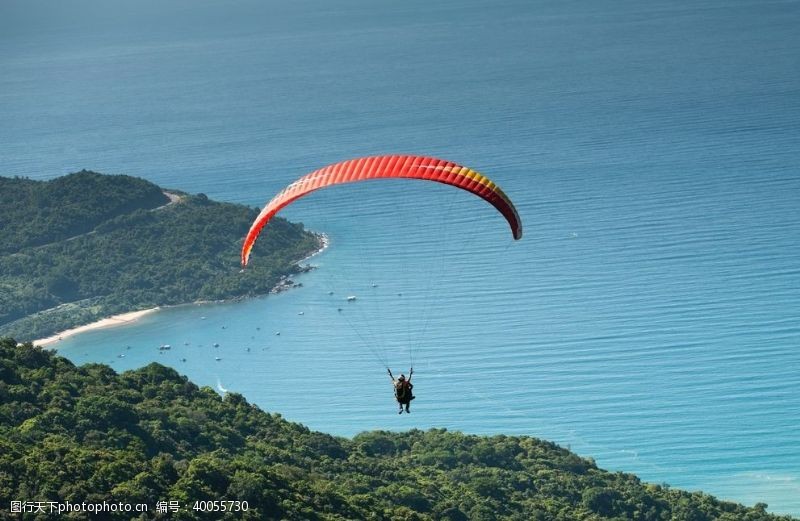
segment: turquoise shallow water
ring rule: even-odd
[[[449,189],[416,183],[376,183],[315,194],[284,214],[330,236],[331,248],[309,261],[319,268],[299,279],[304,287],[282,294],[244,302],[171,308],[145,318],[135,325],[87,333],[63,342],[58,349],[77,363],[100,361],[122,370],[157,361],[171,365],[201,384],[241,393],[261,407],[323,431],[346,435],[373,428],[445,427],[476,433],[528,434],[554,440],[613,469],[635,472],[647,480],[707,492],[746,503],[768,502],[772,511],[800,514],[800,223],[800,107],[797,27],[800,11],[796,2],[602,2],[589,5],[540,2],[412,2],[386,8],[354,0],[336,6],[242,2],[223,14],[211,3],[139,4],[126,13],[86,0],[68,13],[32,14],[26,3],[4,2],[0,8],[0,156],[3,174],[47,178],[83,168],[138,175],[166,186],[260,206],[284,185],[310,169],[351,156],[389,152],[428,153],[461,162],[492,176],[516,202],[525,225],[525,239],[513,244],[505,224],[487,205]],[[380,359],[386,356],[398,372],[409,364],[409,346],[413,347],[417,398],[412,416],[397,416]]]

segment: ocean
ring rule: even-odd
[[[303,286],[265,299],[166,308],[131,325],[85,333],[62,341],[57,349],[76,363],[103,362],[121,371],[158,361],[221,393],[237,392],[266,410],[325,432],[347,436],[369,429],[446,428],[470,433],[528,435],[555,441],[609,469],[636,473],[644,480],[708,493],[747,504],[767,502],[770,511],[800,516],[800,43],[800,4],[795,1],[612,2],[486,1],[375,3],[362,0],[281,2],[180,0],[168,3],[85,0],[69,4],[9,0],[0,6],[0,175],[47,179],[82,169],[139,176],[164,186],[258,207],[293,179],[325,164],[363,155],[397,153],[434,155],[470,166],[496,181],[517,204],[526,235],[515,243],[504,221],[487,204],[458,190],[423,182],[373,182],[321,191],[288,207],[282,215],[330,236],[330,248],[307,261],[317,268],[297,279]],[[397,415],[385,364],[398,374],[413,364],[416,398],[410,415]]]

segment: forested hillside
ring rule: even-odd
[[[173,370],[156,364],[120,374],[105,365],[93,364],[78,368],[55,354],[8,339],[0,340],[0,518],[9,516],[10,501],[101,502],[144,503],[152,509],[140,519],[157,518],[153,511],[158,501],[176,501],[181,511],[169,514],[169,519],[336,520],[518,520],[767,521],[791,519],[767,514],[762,503],[750,509],[705,495],[642,482],[633,475],[600,470],[595,464],[553,444],[529,437],[473,436],[443,430],[363,433],[351,440],[318,433],[260,410],[235,393],[221,397],[210,388],[199,388]],[[238,512],[205,512],[195,509],[200,501],[230,500]],[[137,519],[132,513],[104,513],[103,519]],[[204,510],[214,503],[199,503]],[[29,514],[26,519],[47,519]]]
[[[159,187],[144,180],[128,176],[106,176],[86,170],[44,182],[21,178],[0,178],[0,253],[5,254],[21,251],[27,247],[51,243],[90,231],[105,220],[139,209],[150,209],[166,204],[170,200]]]
[[[283,278],[299,270],[295,263],[319,247],[319,238],[282,219],[274,221],[256,246],[260,261],[240,274],[239,255],[242,240],[257,211],[246,206],[214,202],[203,195],[171,194],[174,202],[155,184],[126,176],[107,176],[90,172],[81,172],[49,181],[0,178],[0,333],[27,340],[41,337],[112,314],[163,305],[265,294]]]

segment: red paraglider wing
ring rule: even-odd
[[[485,176],[471,169],[452,162],[430,157],[402,155],[385,155],[353,159],[329,165],[304,176],[289,185],[276,195],[262,210],[252,225],[245,239],[241,253],[242,267],[247,265],[254,244],[260,232],[278,211],[297,199],[321,188],[334,185],[383,178],[403,178],[427,180],[454,186],[472,193],[487,201],[499,211],[508,222],[515,240],[522,238],[522,225],[517,211],[511,201],[497,185]]]

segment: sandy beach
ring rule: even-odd
[[[46,338],[34,340],[32,344],[42,347],[53,347],[61,340],[77,334],[97,329],[105,328],[129,324],[148,314],[155,312],[159,309],[158,307],[149,309],[125,313],[106,318],[92,323],[66,330]]]
[[[130,324],[142,317],[156,311],[161,308],[158,307],[149,309],[125,313],[102,319],[98,321],[80,326],[60,332],[51,336],[33,341],[34,345],[42,347],[55,347],[59,341],[78,334],[98,329],[113,327],[123,325]],[[299,264],[323,252],[330,245],[330,240],[326,234],[317,232],[312,232],[317,235],[321,247],[296,263]],[[194,302],[197,304],[203,302]],[[171,194],[167,194],[172,198]]]

